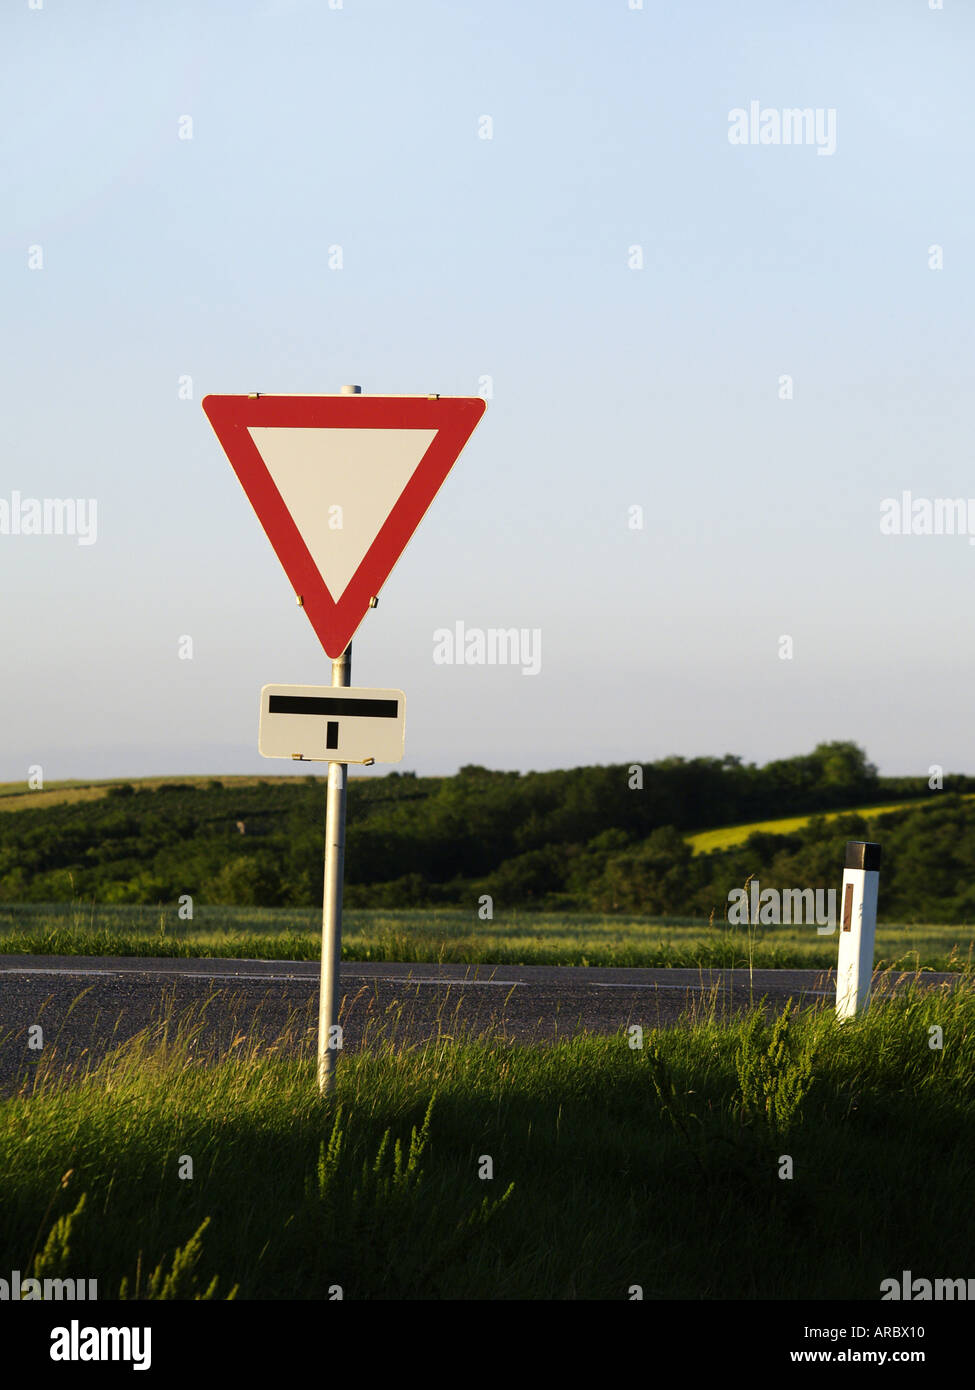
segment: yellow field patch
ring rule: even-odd
[[[916,798],[911,801],[850,808],[824,813],[814,813],[775,820],[769,820],[699,832],[685,837],[695,855],[732,847],[744,843],[751,834],[759,832],[784,835],[808,825],[818,814],[828,822],[841,816],[853,814],[868,817],[934,803],[934,798],[927,800]],[[972,799],[974,794],[964,794],[963,799]]]

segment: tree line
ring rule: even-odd
[[[466,766],[452,777],[424,778],[402,773],[349,780],[345,901],[352,907],[472,906],[489,894],[497,912],[511,908],[634,912],[652,915],[722,915],[729,890],[755,874],[765,887],[836,887],[846,838],[879,838],[885,846],[881,909],[902,919],[963,920],[973,902],[969,859],[975,858],[975,812],[962,797],[975,789],[975,778],[948,776],[943,789],[931,790],[926,778],[882,778],[854,742],[821,743],[809,754],[757,766],[731,755],[523,773]],[[324,779],[314,776],[283,783],[165,783],[157,789],[122,783],[101,799],[0,814],[0,902],[87,900],[109,903],[167,903],[189,893],[200,903],[309,907],[321,901]],[[848,814],[828,822],[820,817],[793,835],[755,834],[742,846],[695,856],[684,837],[695,830],[866,806],[896,800],[920,803],[882,818]]]

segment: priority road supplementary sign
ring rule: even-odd
[[[262,688],[259,730],[259,752],[265,757],[362,764],[399,762],[403,757],[405,736],[405,694],[399,690],[268,684]]]
[[[241,396],[207,395],[201,404],[329,658],[340,658],[487,408],[483,398],[370,396],[354,394],[308,396],[254,394]]]

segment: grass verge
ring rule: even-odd
[[[208,1062],[193,1052],[199,1021],[192,1014],[164,1019],[89,1071],[60,1067],[55,1048],[44,1049],[15,1094],[0,1101],[0,1167],[4,1173],[0,1268],[41,1277],[98,1278],[98,1297],[328,1299],[340,1288],[345,1298],[626,1299],[637,1284],[646,1298],[878,1299],[881,1281],[908,1269],[928,1277],[968,1277],[975,1226],[969,1194],[975,1139],[975,984],[967,977],[953,991],[909,989],[844,1025],[829,1009],[785,1012],[770,1022],[759,1010],[728,1024],[711,1013],[641,1038],[584,1036],[537,1049],[456,1036],[401,1050],[374,1036],[368,1050],[341,1058],[334,1098],[318,1097],[311,1057],[286,1055],[297,1037],[262,1045],[239,1038],[224,1060]]]
[[[343,958],[349,961],[622,967],[829,968],[836,963],[837,935],[819,936],[812,927],[736,927],[690,919],[656,919],[588,914],[510,914],[492,923],[472,922],[472,914],[460,911],[403,910],[399,911],[347,910],[343,915]],[[320,912],[316,909],[197,907],[192,921],[180,921],[176,907],[78,905],[68,904],[0,904],[0,954],[90,955],[316,960],[321,952]],[[970,926],[880,924],[877,930],[875,964],[900,968],[963,969],[973,950]]]

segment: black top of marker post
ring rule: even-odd
[[[867,842],[847,842],[845,868],[879,871],[881,858],[881,847],[879,843]]]

